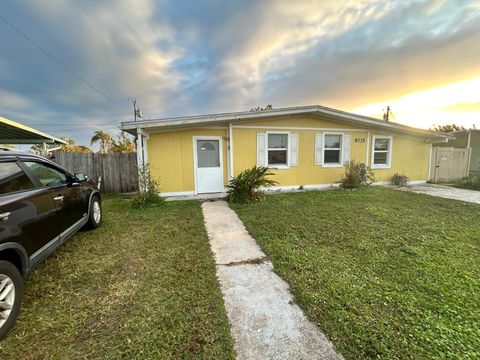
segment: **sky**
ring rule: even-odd
[[[117,133],[120,122],[133,120],[131,99],[135,98],[146,119],[163,117],[249,110],[253,107],[271,105],[275,108],[317,104],[380,118],[387,105],[392,109],[392,121],[422,128],[453,123],[467,127],[480,126],[480,1],[454,0],[399,1],[273,0],[244,1],[222,0],[101,0],[3,0],[0,5],[0,98],[0,115],[57,136],[66,136],[86,145],[95,130]]]

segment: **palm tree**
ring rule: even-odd
[[[100,144],[100,152],[102,153],[106,153],[108,152],[111,145],[112,139],[111,135],[103,131],[99,130],[98,130],[94,132],[94,134],[91,139],[91,145],[98,143]]]

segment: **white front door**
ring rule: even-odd
[[[222,137],[194,137],[195,176],[196,188],[196,193],[214,193],[223,192],[223,176],[222,153]]]

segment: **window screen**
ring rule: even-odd
[[[197,147],[198,167],[203,168],[220,167],[219,141],[220,140],[197,140]]]
[[[66,174],[54,168],[41,163],[35,162],[25,162],[24,164],[29,167],[32,172],[37,179],[45,186],[51,187],[65,184],[68,182],[67,179]]]
[[[33,184],[17,163],[13,162],[0,162],[0,195],[8,194],[8,193],[30,189],[34,188]]]
[[[374,165],[381,165],[388,166],[389,164],[390,139],[388,138],[375,138],[374,147]]]
[[[326,134],[324,140],[325,138],[324,151],[324,164],[340,164],[341,158],[341,153],[342,135],[330,134]]]
[[[288,134],[273,134],[271,132],[268,136],[268,165],[287,165],[288,157],[287,158],[288,144]]]

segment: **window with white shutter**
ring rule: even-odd
[[[264,133],[257,133],[257,166],[266,166],[266,134]]]
[[[343,154],[342,158],[343,164],[344,164],[350,161],[351,155],[351,135],[344,135],[343,148]]]
[[[323,134],[315,134],[315,165],[323,165]]]
[[[290,137],[290,166],[298,166],[298,134],[291,134]]]

